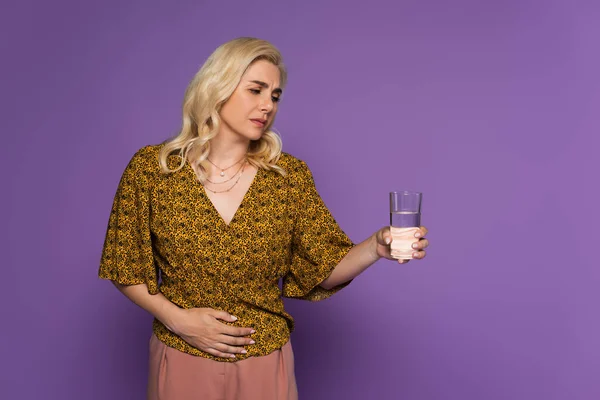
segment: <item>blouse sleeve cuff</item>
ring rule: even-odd
[[[121,285],[128,286],[142,284],[146,284],[149,294],[154,295],[159,293],[159,288],[158,283],[156,277],[129,277],[109,272],[102,269],[97,276],[102,279],[110,280],[117,283]]]
[[[283,294],[284,297],[301,299],[311,301],[320,301],[328,298],[347,286],[352,282],[352,279],[329,289],[328,290],[319,285],[328,278],[339,263],[355,245],[354,243],[350,246],[344,247],[339,250],[336,257],[331,259],[335,260],[329,263],[328,268],[324,268],[313,276],[309,282],[302,285],[298,284],[294,278],[292,277],[290,282],[284,283]]]

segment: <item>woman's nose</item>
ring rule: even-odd
[[[272,100],[263,100],[261,103],[260,107],[261,111],[268,112],[270,112],[273,108],[273,104]]]

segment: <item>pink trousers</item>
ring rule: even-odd
[[[254,357],[235,362],[221,362],[188,354],[167,346],[153,334],[150,341],[149,358],[149,369],[147,399],[152,400],[289,400],[298,399],[294,370],[294,357],[292,347],[289,341],[280,349],[266,356]]]

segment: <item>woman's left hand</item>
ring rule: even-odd
[[[390,231],[390,227],[386,226],[378,231],[375,235],[376,243],[376,253],[378,257],[380,257],[392,260],[396,260],[396,259],[391,256],[391,250],[390,245],[392,238]],[[422,225],[415,234],[415,242],[413,245],[414,252],[413,253],[413,259],[423,259],[426,255],[424,249],[429,246],[429,241],[424,237],[429,231]],[[397,260],[401,265],[411,260]]]

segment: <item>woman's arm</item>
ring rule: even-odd
[[[384,227],[362,242],[353,247],[339,263],[332,272],[329,277],[322,282],[320,286],[326,289],[330,289],[354,278],[359,275],[381,258],[394,259],[390,253],[391,236],[389,227]],[[422,226],[415,236],[419,239],[415,252],[414,259],[422,259],[425,255],[425,251],[421,251],[429,245],[428,240],[424,238],[428,230]],[[397,260],[402,264],[410,260]]]
[[[254,344],[253,340],[247,336],[256,332],[251,328],[224,325],[219,320],[233,322],[238,319],[225,311],[208,308],[200,308],[184,309],[171,302],[161,293],[153,295],[149,293],[146,284],[130,285],[122,285],[112,281],[118,290],[133,302],[151,314],[161,322],[171,331],[175,333],[192,346],[218,357],[236,358],[236,354],[246,353],[244,346]]]
[[[177,331],[176,325],[178,320],[183,316],[182,309],[170,301],[161,293],[154,295],[150,294],[146,284],[128,285],[122,285],[114,281],[112,281],[119,291],[134,303],[151,314],[167,327],[170,331],[175,332]]]

